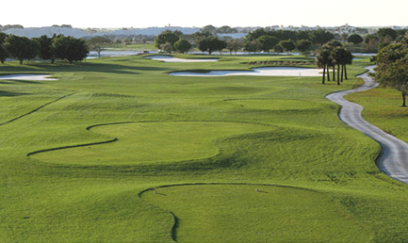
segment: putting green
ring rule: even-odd
[[[324,194],[308,190],[294,188],[262,185],[188,185],[156,188],[156,193],[152,190],[144,192],[141,197],[148,202],[161,208],[165,209],[174,214],[177,219],[172,231],[173,239],[179,242],[235,242],[369,242],[370,236],[352,220],[347,218],[330,198]]]
[[[109,125],[94,127],[91,131],[96,133],[118,138],[116,142],[111,143],[77,147],[75,148],[60,149],[39,153],[31,156],[40,160],[51,163],[76,164],[99,165],[103,164],[108,165],[145,163],[188,160],[206,158],[216,155],[219,151],[216,142],[225,138],[242,134],[273,130],[271,126],[257,124],[243,123],[217,122],[203,122],[150,122],[119,124]]]

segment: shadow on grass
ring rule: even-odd
[[[0,97],[14,97],[18,96],[29,95],[29,93],[19,93],[15,92],[1,91],[0,89]]]
[[[103,73],[126,74],[130,74],[134,75],[144,71],[165,71],[170,69],[161,67],[153,66],[145,66],[145,64],[141,65],[129,63],[128,65],[108,63],[91,63],[85,62],[70,64],[62,62],[58,62],[54,64],[46,63],[29,63],[22,65],[4,65],[1,69],[2,75],[20,73],[18,74],[29,73],[39,73],[43,74],[45,72],[53,73],[74,71],[77,72],[99,72]]]

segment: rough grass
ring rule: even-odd
[[[96,59],[73,65],[62,63],[54,65],[30,62],[24,65],[8,62],[0,67],[0,74],[21,73],[49,73],[61,80],[44,82],[0,81],[0,196],[0,242],[171,242],[224,241],[223,229],[233,233],[230,239],[236,242],[272,241],[325,242],[353,241],[358,242],[406,242],[407,187],[383,175],[376,167],[374,161],[380,146],[365,136],[343,124],[337,117],[338,107],[324,98],[328,93],[353,87],[358,80],[354,76],[362,72],[367,60],[361,59],[348,69],[350,79],[338,87],[334,81],[322,86],[320,78],[258,77],[221,77],[217,78],[171,77],[167,73],[184,70],[238,70],[254,68],[258,65],[240,64],[255,61],[279,61],[289,57],[267,56],[231,56],[221,55],[219,62],[184,64],[157,62],[140,56]],[[170,198],[157,201],[139,197],[141,192],[152,193],[147,189],[173,185],[198,183],[207,184],[220,183],[216,186],[194,186],[160,188]],[[45,152],[27,156],[29,153],[70,146],[69,149]],[[255,194],[255,184],[260,190],[273,193]],[[117,142],[95,145],[117,137]],[[179,225],[174,228],[174,216],[179,217]],[[265,233],[274,232],[274,238],[268,238]],[[242,226],[245,230],[234,230]],[[190,205],[197,205],[197,211]]]

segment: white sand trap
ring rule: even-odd
[[[52,78],[48,78],[52,75],[36,74],[15,74],[13,75],[8,75],[0,76],[0,80],[22,80],[41,81],[54,81],[59,79]]]
[[[298,76],[300,77],[305,76],[309,77],[320,76],[322,75],[323,69],[308,68],[284,67],[266,67],[264,68],[256,68],[251,71],[213,71],[205,73],[193,72],[178,72],[170,73],[170,75],[175,76],[189,76],[204,77],[227,76],[240,76],[244,75],[249,76]]]
[[[186,63],[203,62],[216,62],[219,60],[215,59],[187,59],[177,58],[170,56],[150,56],[146,58],[148,58],[159,61],[175,63]]]

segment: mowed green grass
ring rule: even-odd
[[[74,148],[59,149],[38,154],[35,158],[46,162],[68,164],[72,163],[97,165],[104,164],[113,165],[126,164],[145,163],[149,164],[163,162],[171,162],[195,159],[200,159],[215,156],[219,151],[214,143],[218,140],[232,136],[247,133],[253,133],[273,129],[269,126],[240,123],[218,122],[147,122],[143,123],[137,123],[103,126],[92,129],[92,132],[108,135],[119,139],[111,143],[99,145],[91,145]]]
[[[345,217],[335,203],[327,196],[314,191],[304,190],[297,188],[256,185],[222,185],[189,185],[158,188],[144,192],[141,198],[151,203],[172,212],[175,216],[177,230],[173,234],[173,238],[179,242],[241,242],[242,238],[249,239],[253,242],[362,242],[370,240],[370,235],[353,220]]]
[[[398,242],[406,242],[407,186],[390,179],[378,171],[374,161],[380,149],[378,144],[342,123],[337,116],[339,107],[325,99],[325,94],[353,87],[358,80],[353,77],[338,87],[334,81],[322,86],[320,77],[221,77],[213,78],[168,76],[169,72],[185,70],[247,70],[256,66],[241,63],[292,59],[296,57],[274,56],[233,56],[221,55],[217,63],[161,63],[140,56],[96,59],[73,65],[59,63],[54,65],[30,62],[24,65],[8,62],[0,67],[0,74],[21,73],[50,73],[60,81],[0,81],[0,196],[0,242],[174,242],[196,242],[200,241],[225,242],[232,239],[236,242],[313,242],[317,241],[334,242]],[[366,59],[360,59],[348,68],[350,78],[360,74],[368,63]],[[169,196],[147,198],[150,188],[159,188],[159,192]],[[174,225],[174,215],[180,219],[179,225]],[[255,187],[269,193],[255,192]],[[242,226],[251,230],[234,230]],[[224,234],[222,228],[234,234]],[[173,185],[186,185],[181,187],[165,187]],[[245,222],[253,222],[249,227]]]

